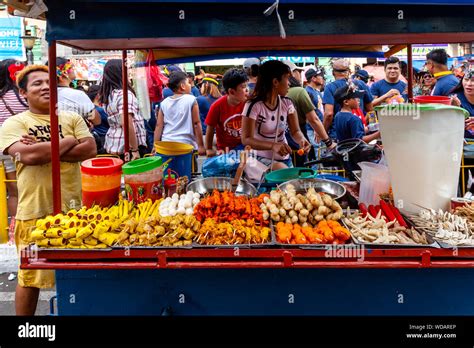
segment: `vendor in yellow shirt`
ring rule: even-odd
[[[53,213],[50,118],[49,113],[50,92],[48,67],[38,65],[31,65],[22,70],[16,78],[20,93],[28,102],[29,110],[11,117],[3,124],[0,140],[0,151],[13,157],[17,171],[19,198],[15,229],[15,239],[18,250],[31,243],[30,233],[33,229],[37,220]],[[62,207],[65,212],[71,207],[79,207],[81,203],[81,179],[79,162],[92,157],[96,156],[96,144],[84,121],[80,115],[70,112],[59,112],[59,119],[61,175]],[[34,315],[35,313],[40,289],[54,287],[54,271],[46,270],[19,270],[15,302],[17,315]]]

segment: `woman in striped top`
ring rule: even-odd
[[[16,73],[20,71],[24,66],[18,61],[11,59],[7,59],[0,62],[0,129],[7,118],[22,112],[28,110],[28,105],[25,99],[20,94],[16,82]],[[11,216],[15,216],[16,212],[18,197],[16,182],[7,182],[6,186],[8,193],[8,214]],[[16,180],[16,175],[15,166],[10,156],[0,154],[0,162],[2,160],[7,180]]]
[[[107,153],[118,155],[125,158],[124,149],[124,133],[122,125],[123,107],[122,74],[122,59],[112,59],[107,62],[104,68],[104,72],[100,86],[99,93],[99,101],[108,115],[108,122],[110,127],[105,138],[105,148]],[[144,125],[144,120],[139,109],[138,101],[132,87],[128,84],[128,100],[129,140],[131,156],[132,160],[140,158],[146,153],[146,131]]]

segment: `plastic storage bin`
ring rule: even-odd
[[[118,201],[120,192],[122,169],[123,161],[117,158],[104,158],[94,158],[86,160],[81,163],[82,200],[82,204],[88,207],[95,205],[99,205],[105,207],[113,205]]]
[[[395,106],[376,107],[380,123],[382,140],[390,174],[395,203],[399,208],[411,213],[418,213],[422,207],[434,209],[449,210],[452,197],[456,197],[459,177],[464,135],[464,121],[468,114],[465,110],[457,107],[440,104],[403,104]]]
[[[153,156],[132,161],[123,165],[123,169],[125,188],[128,200],[138,203],[143,202],[150,198],[153,201],[162,198],[163,194],[163,177],[162,158],[159,156]]]

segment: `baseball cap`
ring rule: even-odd
[[[320,69],[315,69],[311,68],[307,70],[305,74],[306,80],[308,81],[314,76],[323,76],[324,74],[322,70]]]
[[[291,72],[296,71],[294,70],[304,71],[304,69],[295,65],[294,63],[288,60],[284,60],[283,63],[284,63],[290,68]]]
[[[166,72],[164,73],[172,74],[170,73],[175,72],[177,71],[182,72],[182,71],[178,66],[174,65],[169,65],[171,66],[167,66],[164,71]]]
[[[332,63],[332,69],[335,71],[340,72],[344,72],[349,70],[350,66],[349,61],[341,58],[342,59],[335,59]]]
[[[261,65],[260,59],[258,58],[247,58],[243,63],[243,67],[244,69],[251,68],[252,65]]]
[[[355,75],[360,77],[364,79],[364,80],[368,80],[369,78],[369,74],[366,70],[362,69],[358,70],[355,74]]]
[[[335,91],[334,98],[336,102],[341,103],[345,100],[355,98],[361,98],[365,95],[363,90],[358,90],[355,85],[351,84],[347,84],[344,86],[339,88]]]

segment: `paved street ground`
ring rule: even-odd
[[[18,262],[14,245],[0,244],[0,315],[15,315],[15,305],[14,307],[15,290],[17,283],[17,272]],[[49,301],[56,293],[54,288],[41,291],[38,305],[36,315],[49,315],[50,309]],[[10,281],[8,279],[11,273],[15,274],[15,279]]]

